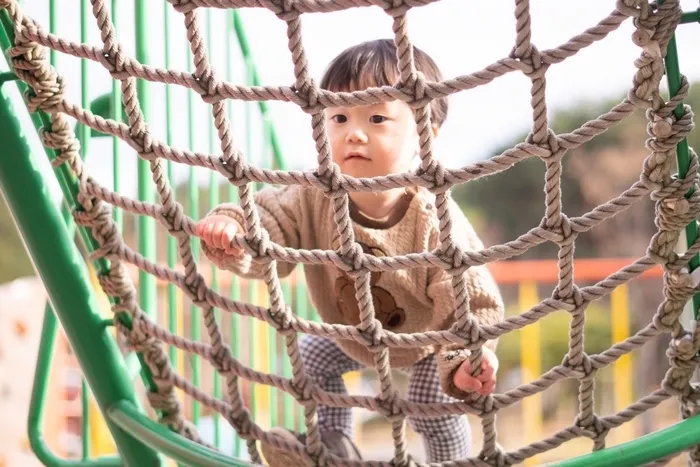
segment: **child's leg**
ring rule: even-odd
[[[342,379],[342,374],[361,368],[360,364],[351,359],[331,340],[326,338],[308,335],[304,335],[299,342],[301,356],[307,375],[311,378],[325,391],[343,394],[347,394],[347,390]],[[321,440],[330,453],[341,458],[353,460],[361,460],[361,454],[351,439],[352,431],[352,416],[351,409],[330,407],[318,405],[318,421]],[[302,457],[277,448],[264,442],[260,444],[264,455],[270,467],[306,467],[306,462]],[[291,442],[295,440],[305,443],[305,434],[295,433],[276,427],[270,431]]]
[[[463,459],[470,455],[471,447],[471,430],[465,415],[448,415],[435,418],[415,418],[409,417],[409,422],[414,430],[422,436],[425,446],[427,463]],[[438,378],[437,367],[434,354],[432,354],[412,366],[407,398],[410,402],[425,403],[453,402],[457,401],[443,392]]]
[[[341,394],[348,394],[342,378],[343,374],[360,369],[361,365],[346,355],[333,340],[327,338],[309,335],[304,335],[299,341],[300,351],[306,373],[325,391]],[[341,432],[348,436],[352,436],[352,414],[350,408],[328,407],[321,404],[318,408],[318,418],[319,428],[322,432],[327,431],[336,431]]]

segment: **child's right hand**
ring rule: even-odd
[[[195,234],[205,242],[209,247],[223,250],[225,254],[233,256],[240,256],[245,252],[242,248],[230,245],[238,231],[242,230],[238,222],[228,216],[222,215],[212,215],[204,218],[195,225]]]

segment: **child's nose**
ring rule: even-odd
[[[360,127],[356,127],[349,130],[347,137],[347,141],[355,143],[363,143],[367,142],[367,135]]]

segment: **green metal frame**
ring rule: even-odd
[[[130,403],[137,407],[138,402],[117,344],[108,331],[108,327],[99,313],[100,307],[90,281],[86,265],[61,215],[61,210],[50,197],[45,181],[53,176],[48,159],[33,152],[27,134],[18,117],[24,108],[15,89],[5,84],[0,89],[0,140],[4,142],[4,153],[19,157],[0,157],[0,185],[33,262],[72,346],[101,410],[105,411],[116,402]],[[153,450],[136,440],[108,419],[107,425],[119,449],[122,460],[129,465],[161,465],[162,458]]]
[[[47,465],[66,467],[134,465],[163,465],[162,453],[183,465],[198,466],[248,466],[252,464],[222,454],[185,439],[147,417],[140,406],[133,388],[133,367],[139,370],[147,388],[155,388],[149,372],[140,357],[131,363],[123,358],[109,330],[112,323],[100,316],[96,293],[92,288],[85,262],[73,240],[74,226],[68,213],[81,207],[76,203],[77,182],[65,166],[52,173],[48,161],[56,155],[47,149],[48,159],[32,150],[30,139],[19,119],[27,110],[17,91],[27,91],[23,82],[16,82],[13,73],[1,73],[0,79],[0,141],[4,142],[3,152],[14,157],[0,157],[0,185],[37,271],[47,290],[52,307],[47,304],[29,415],[29,437],[32,448],[39,459]],[[86,379],[118,448],[121,457],[75,460],[60,459],[51,452],[43,441],[41,429],[50,365],[59,319],[73,347]],[[700,418],[694,417],[630,442],[555,464],[564,466],[637,465],[686,449],[700,442]],[[82,104],[101,115],[120,120],[123,114],[118,87],[114,86],[111,93],[89,103],[84,92]],[[248,84],[260,85],[239,12],[233,10],[230,25],[238,40],[248,72]],[[265,135],[273,166],[284,169],[285,165],[277,135],[269,117],[269,110],[266,102],[258,102],[258,108],[265,122]],[[675,96],[681,84],[675,38],[668,45],[666,64],[670,93]],[[143,288],[140,297],[145,311],[155,312],[155,284],[151,275],[141,276]],[[153,256],[154,226],[149,218],[141,221],[140,252]],[[6,12],[0,11],[0,45],[4,50],[13,43],[13,30]],[[145,200],[153,198],[148,167],[139,164],[139,198]],[[52,176],[57,177],[64,196],[62,207],[51,199],[44,182]],[[689,162],[687,140],[678,145],[677,153],[679,177],[686,176]],[[145,38],[144,0],[136,0],[136,38]],[[144,113],[149,114],[147,83],[139,82],[138,91]],[[86,229],[77,228],[87,251],[93,251],[97,245]],[[309,311],[299,282],[295,300],[303,315],[308,316]],[[49,116],[39,112],[30,116],[37,129],[49,123]],[[99,135],[79,127],[75,130],[86,149],[89,137]],[[681,23],[700,22],[700,10],[684,14]],[[698,237],[697,223],[685,228],[689,245]],[[140,39],[136,57],[142,62],[148,62],[148,53]],[[285,400],[285,426],[292,426],[291,401]],[[192,182],[190,188],[190,209],[197,209],[198,195]],[[174,243],[169,241],[168,262],[175,264]],[[101,260],[94,263],[99,272],[107,271],[108,262]],[[693,300],[696,319],[700,306],[700,295]],[[51,1],[51,20],[54,25],[57,13]],[[86,2],[82,2],[82,23],[87,16]],[[696,256],[691,263],[692,270],[700,264],[700,257]],[[216,204],[219,198],[213,194],[208,204]],[[83,82],[87,82],[87,71],[82,68]],[[289,375],[291,370],[285,361],[284,373]],[[232,284],[234,298],[240,291]],[[240,329],[234,318],[233,330]],[[42,232],[52,232],[52,236],[42,236]],[[233,199],[235,195],[232,188],[228,195]],[[171,287],[169,293],[171,297],[176,291]],[[171,307],[170,325],[174,320]],[[90,454],[84,445],[84,456]],[[115,144],[115,165],[118,160]],[[285,296],[292,291],[285,287]],[[676,108],[677,117],[683,109]]]

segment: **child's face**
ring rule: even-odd
[[[326,110],[326,118],[327,130],[331,145],[333,159],[343,173],[355,177],[373,177],[409,171],[418,151],[419,140],[413,110],[401,100],[365,106],[330,108]]]

